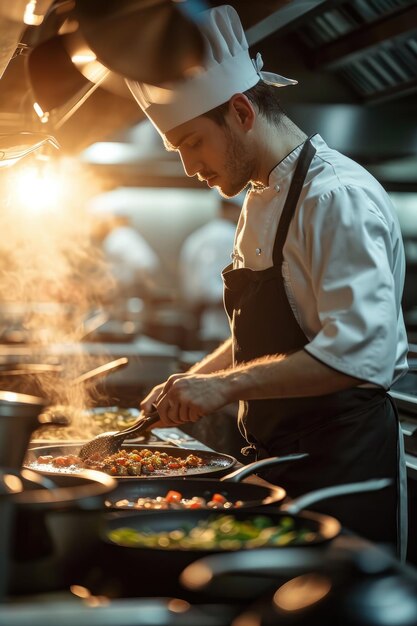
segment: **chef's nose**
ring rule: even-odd
[[[199,172],[204,170],[203,166],[200,160],[180,153],[181,160],[183,165],[183,169],[188,177],[193,177]]]

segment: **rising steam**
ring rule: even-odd
[[[60,194],[51,203],[46,186],[45,197],[34,197],[34,191],[23,182],[24,166],[0,175],[2,198],[0,209],[0,306],[1,314],[0,343],[11,342],[0,355],[1,362],[15,361],[62,364],[63,374],[43,375],[36,381],[40,392],[50,403],[84,407],[90,407],[96,391],[91,387],[69,385],[68,381],[101,363],[85,353],[80,342],[86,331],[85,321],[109,301],[115,288],[114,279],[100,249],[94,245],[91,235],[91,224],[85,208],[87,198],[97,191],[97,184],[88,179],[77,169],[75,164],[64,161],[57,170]],[[18,384],[28,386],[33,380],[25,381],[21,378]],[[28,201],[22,202],[22,191],[27,193]],[[15,341],[20,332],[21,343]]]

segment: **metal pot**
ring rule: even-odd
[[[0,391],[0,467],[6,467],[20,469],[25,455],[32,432],[40,425],[39,416],[42,412],[46,404],[45,400],[37,397],[6,391]]]
[[[111,477],[103,473],[88,470],[81,476],[66,477],[64,482],[58,476],[54,482],[34,472],[23,470],[16,473],[23,485],[23,490],[9,497],[12,506],[9,593],[13,594],[41,592],[62,589],[75,582],[94,559],[94,554],[98,544],[105,499],[116,486],[116,481]]]
[[[2,468],[0,471],[0,553],[1,557],[0,562],[0,603],[7,594],[9,575],[9,564],[10,542],[12,523],[12,518],[13,508],[11,500],[11,496],[22,491],[21,481],[17,479],[15,475],[11,474],[6,470]]]

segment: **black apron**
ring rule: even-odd
[[[291,498],[324,487],[382,477],[392,478],[395,485],[380,492],[348,496],[326,501],[311,508],[336,517],[346,527],[374,541],[396,543],[397,535],[397,499],[398,457],[397,452],[398,424],[394,409],[385,391],[378,388],[354,388],[318,397],[255,400],[240,403],[239,427],[259,458],[302,451],[310,453],[308,459],[265,471],[260,476],[273,483],[282,485]],[[257,272],[248,268],[233,269],[232,264],[223,271],[225,306],[232,329],[234,365],[272,354],[289,354],[303,348],[308,342],[293,313],[286,294],[282,271],[284,244],[315,149],[308,139],[301,152],[279,224],[273,250],[273,266]]]

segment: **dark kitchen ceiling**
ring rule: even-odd
[[[262,52],[265,69],[298,79],[300,85],[282,90],[282,104],[290,115],[308,133],[319,131],[328,142],[374,170],[390,188],[417,189],[417,3],[409,0],[294,1],[272,0],[237,0],[230,2],[239,12],[253,55]],[[65,153],[76,154],[95,142],[112,140],[131,141],[133,129],[144,117],[113,67],[132,68],[131,55],[124,61],[122,39],[144,62],[138,61],[138,71],[172,71],[179,39],[194,36],[193,25],[178,20],[152,54],[141,55],[146,43],[155,41],[153,26],[138,26],[137,38],[133,17],[128,25],[118,14],[112,21],[112,11],[128,10],[135,19],[147,0],[38,0],[38,11],[45,16],[41,24],[28,25],[23,22],[23,9],[30,3],[23,0],[0,3],[0,75],[0,134],[28,131],[43,132],[57,137]],[[72,63],[68,54],[82,26],[95,37],[102,59],[107,50],[112,73],[101,83],[103,76],[94,69],[90,71],[89,80]],[[170,162],[176,155],[164,156],[161,151],[159,158],[152,157],[147,170],[143,154],[138,158],[141,168],[132,163],[120,168],[107,168],[126,184],[154,184],[157,160]],[[33,101],[42,97],[50,109],[49,120],[43,124],[33,111]],[[188,18],[203,7],[218,5],[223,2],[197,2],[187,0]],[[152,5],[169,12],[169,20],[179,4],[162,0]],[[195,184],[179,174],[175,176],[176,184]],[[114,39],[109,23],[119,35]],[[84,20],[76,30],[80,15]],[[102,17],[109,16],[107,26]]]

